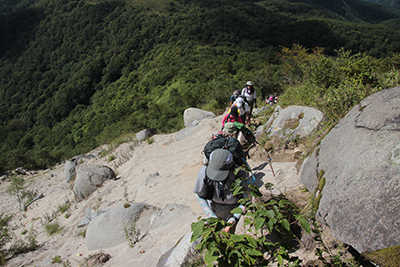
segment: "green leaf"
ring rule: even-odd
[[[245,191],[243,187],[239,187],[235,188],[235,189],[233,193],[233,195],[239,195],[244,193]]]
[[[276,246],[276,244],[268,241],[264,241],[266,242],[263,242],[263,246],[268,247],[272,247]]]
[[[281,255],[278,255],[277,258],[279,264],[281,267],[283,263],[283,259]]]
[[[200,238],[202,232],[201,228],[200,230],[198,229],[194,231],[191,237],[191,242],[193,242],[197,240],[199,238]]]
[[[278,204],[278,203],[275,199],[271,199],[267,204],[272,206],[273,205]]]
[[[271,219],[275,216],[275,212],[272,210],[267,210],[266,214],[269,219]]]
[[[216,250],[210,250],[210,249],[206,251],[205,255],[204,260],[206,264],[210,264],[217,260],[219,257],[218,252],[217,254]]]
[[[242,208],[238,207],[234,209],[230,212],[233,214],[243,214],[243,212]]]
[[[191,230],[194,231],[198,229],[203,228],[204,224],[204,222],[200,220],[191,224]]]
[[[191,242],[192,242],[198,239],[201,235],[203,231],[204,223],[203,221],[199,221],[191,224],[191,228],[193,233],[191,238]]]
[[[256,198],[258,198],[262,197],[262,194],[258,191],[252,191],[251,190],[250,195]]]
[[[254,225],[255,229],[258,230],[262,228],[264,226],[265,222],[266,219],[261,217],[262,218],[257,218]]]
[[[259,250],[247,249],[246,252],[248,255],[257,256],[263,256],[263,253],[260,251]]]
[[[282,226],[288,231],[290,231],[290,225],[287,219],[283,219],[281,223]]]
[[[287,200],[285,199],[283,199],[279,201],[279,205],[280,207],[284,207],[288,204],[289,204],[291,203]]]
[[[309,222],[304,218],[300,218],[299,222],[300,222],[301,227],[308,233],[312,232],[311,231],[311,228]]]
[[[275,205],[274,204],[273,209],[277,215],[280,214],[279,208]]]
[[[246,217],[244,219],[244,223],[245,227],[246,225],[250,225],[252,222],[250,218]]]
[[[253,248],[257,248],[258,247],[258,243],[256,239],[255,239],[249,235],[247,235],[245,236],[247,240],[249,243],[249,245],[253,247]]]
[[[239,242],[244,240],[244,236],[242,235],[236,235],[232,234],[231,236],[230,234],[230,240],[235,242]]]
[[[271,232],[273,229],[274,223],[275,225],[276,220],[272,219],[270,219],[269,221],[268,219],[267,226],[269,231]]]

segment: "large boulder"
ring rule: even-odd
[[[86,243],[89,250],[104,249],[118,245],[127,240],[139,242],[143,239],[155,229],[162,227],[180,220],[190,212],[190,208],[184,205],[172,203],[167,205],[163,208],[159,208],[154,206],[142,203],[125,203],[127,204],[117,206],[95,217],[89,224],[86,234]]]
[[[87,197],[99,187],[101,187],[104,182],[109,179],[115,179],[116,175],[114,171],[110,168],[106,166],[93,165],[89,164],[85,164],[76,166],[76,177],[74,185],[74,191],[78,199],[82,199]]]
[[[319,204],[317,215],[331,228],[334,237],[352,246],[360,253],[400,245],[400,207],[399,203],[400,195],[400,86],[389,89],[383,90],[366,98],[358,105],[353,108],[329,133],[321,142],[310,157],[304,161],[299,173],[299,179],[315,196]]]
[[[66,161],[64,170],[64,174],[66,182],[69,183],[69,182],[74,180],[76,175],[75,168],[77,164],[75,159],[70,160]]]
[[[200,109],[194,108],[187,108],[184,112],[184,120],[185,128],[178,132],[175,137],[175,140],[178,141],[182,140],[188,137],[192,134],[198,129],[198,125],[201,120],[208,118],[213,118],[217,116],[212,112],[206,111]]]
[[[274,114],[270,118],[266,124],[267,132],[270,136],[276,135],[290,137],[288,138],[298,136],[301,138],[305,137],[318,127],[324,118],[324,114],[320,111],[314,108],[302,106],[290,106],[284,109],[283,110],[280,106],[276,106]]]
[[[148,137],[150,137],[156,134],[157,132],[156,128],[148,128],[150,129],[146,129],[141,131],[136,134],[136,137],[138,141],[143,141]]]
[[[89,225],[86,232],[86,244],[89,250],[106,249],[120,244],[126,241],[130,236],[136,234],[133,232],[138,230],[136,223],[144,212],[153,213],[156,208],[150,205],[139,203],[133,203],[131,204],[121,204],[99,215],[92,220]],[[150,222],[151,216],[145,216],[147,219],[145,224],[148,225]]]
[[[185,126],[192,126],[197,125],[197,123],[204,119],[209,118],[213,118],[216,116],[213,112],[205,111],[200,109],[194,108],[187,108],[184,112],[184,122]]]

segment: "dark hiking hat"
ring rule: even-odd
[[[234,163],[232,154],[227,150],[225,149],[215,149],[210,155],[210,159],[209,164],[206,170],[206,173],[209,179],[215,181],[223,181],[228,177],[230,169],[231,169]]]

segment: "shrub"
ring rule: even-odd
[[[253,203],[246,199],[240,200],[240,203],[247,207],[244,216],[244,225],[249,227],[249,234],[235,235],[221,231],[229,224],[218,218],[213,218],[203,219],[192,224],[192,242],[202,237],[202,239],[196,248],[201,252],[206,250],[204,260],[206,264],[211,264],[217,260],[219,266],[266,266],[271,263],[276,262],[281,266],[286,263],[295,266],[301,263],[301,259],[289,255],[288,251],[293,249],[296,238],[293,227],[297,221],[305,231],[310,233],[310,225],[306,219],[301,215],[297,206],[282,195],[275,196],[264,202],[258,201]],[[238,194],[245,191],[241,179],[237,179],[235,185],[235,193]],[[257,186],[249,185],[251,192],[249,192],[253,197],[258,198],[262,196]],[[278,237],[279,241],[275,242],[267,238],[272,235]],[[233,213],[242,213],[242,208],[237,208],[231,211]]]
[[[51,222],[45,225],[44,226],[46,231],[49,236],[57,233],[60,233],[63,229],[57,221],[53,221],[55,222]]]
[[[71,205],[69,201],[66,201],[64,204],[60,205],[58,205],[58,209],[61,213],[62,214],[68,210],[70,210],[68,209],[72,206]]]
[[[9,252],[10,252],[15,255],[23,254],[32,251],[34,251],[38,246],[36,238],[36,231],[32,228],[29,232],[29,234],[26,239],[25,241],[21,239],[17,239],[11,246],[9,250]]]

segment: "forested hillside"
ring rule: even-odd
[[[379,4],[390,8],[396,9],[400,9],[400,1],[398,0],[363,0],[366,2]]]
[[[269,93],[280,94],[287,102],[317,106],[334,90],[349,90],[347,102],[332,99],[325,105],[332,114],[339,113],[370,93],[397,82],[398,54],[400,50],[400,34],[395,13],[378,12],[375,17],[357,9],[354,1],[347,1],[345,13],[337,4],[345,1],[329,1],[330,6],[321,6],[313,1],[235,1],[229,0],[133,1],[26,0],[22,1],[0,0],[0,171],[22,166],[29,168],[42,168],[91,149],[125,134],[134,133],[148,127],[155,127],[161,132],[177,131],[183,126],[182,113],[188,107],[199,107],[218,113],[224,110],[233,90],[242,88],[246,80],[255,81],[260,103]],[[308,101],[306,97],[300,97],[292,92],[302,92],[308,98],[312,91],[321,97],[319,102]],[[367,6],[362,6],[363,10],[372,10]]]

